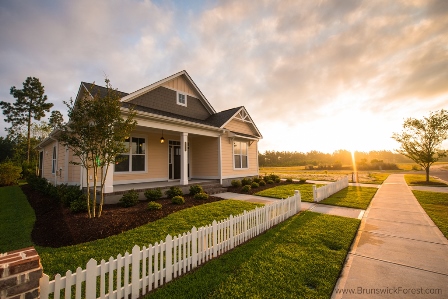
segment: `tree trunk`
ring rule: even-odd
[[[90,167],[86,167],[86,178],[87,196],[87,204],[88,214],[89,218],[92,218],[90,204],[90,192],[89,175],[89,168]],[[85,164],[88,166],[88,162]]]
[[[428,167],[425,167],[426,177],[426,182],[429,183],[429,176],[430,166],[426,166]]]
[[[31,112],[29,112],[28,115],[27,136],[27,161],[29,165],[30,159],[30,137],[31,131],[30,133],[31,121]]]

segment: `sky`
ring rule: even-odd
[[[9,94],[12,86],[19,88],[28,76],[40,78],[49,102],[66,116],[64,101],[76,96],[81,81],[103,85],[105,74],[117,90],[129,93],[185,69],[217,112],[244,105],[263,136],[258,150],[294,151],[305,152],[313,150],[330,153],[339,149],[363,151],[397,149],[400,145],[390,137],[395,132],[401,132],[404,120],[409,117],[420,118],[448,106],[448,0],[386,0],[364,1],[353,0],[289,1],[197,1],[135,1],[105,0],[49,1],[1,0],[0,5],[0,100],[10,102],[16,100]],[[4,128],[9,126],[0,114],[0,136],[6,136]],[[448,149],[448,141],[442,146]]]

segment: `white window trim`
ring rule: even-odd
[[[233,140],[232,145],[232,158],[233,170],[237,170],[235,171],[242,170],[247,170],[250,168],[249,161],[249,144],[247,141],[239,140]],[[233,143],[235,142],[246,143],[247,147],[247,166],[246,168],[240,167],[242,168],[236,168],[235,165],[235,155]],[[240,158],[241,157],[244,155],[240,154]],[[242,163],[242,159],[240,159],[241,164]]]
[[[56,166],[57,159],[57,155],[56,146],[53,146],[52,155],[52,174],[55,174],[56,172],[57,164]]]
[[[148,137],[143,135],[129,135],[130,143],[131,143],[133,137],[136,138],[141,138],[145,139],[145,157],[144,170],[140,171],[132,171],[132,160],[131,158],[132,154],[131,155],[132,148],[130,144],[128,153],[129,157],[129,170],[127,171],[115,171],[115,167],[113,173],[116,174],[123,175],[130,174],[143,173],[147,173],[148,153]],[[126,154],[127,153],[121,153],[120,155]],[[136,154],[139,155],[141,154]]]
[[[176,92],[176,102],[178,105],[187,107],[187,94],[183,92],[177,91]],[[179,97],[180,93],[182,95],[184,95],[185,99],[185,103],[183,103],[179,102]]]

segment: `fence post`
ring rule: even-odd
[[[195,227],[193,227],[191,233],[191,240],[192,244],[191,248],[192,252],[192,267],[193,269],[197,267],[198,255],[197,251],[198,237],[197,228]]]
[[[172,280],[172,272],[173,268],[172,255],[173,242],[172,237],[171,235],[167,235],[165,242],[165,268],[165,282],[168,282]]]
[[[315,202],[319,201],[317,199],[317,189],[316,185],[313,185],[313,201]]]
[[[212,237],[213,243],[212,241],[213,249],[213,257],[217,257],[218,253],[218,238],[217,233],[218,235],[217,223],[215,219],[212,223]]]
[[[230,237],[230,244],[229,248],[232,249],[234,248],[235,241],[234,234],[234,219],[233,215],[230,215],[230,227],[229,231]]]
[[[96,297],[96,277],[97,261],[93,259],[90,259],[86,266],[86,290],[85,288],[86,294],[86,299],[95,299]]]
[[[299,189],[294,191],[295,195],[295,212],[296,214],[300,212],[301,210],[301,197]]]
[[[131,290],[132,294],[131,292],[132,299],[135,299],[139,297],[139,293],[140,287],[139,289],[140,273],[140,260],[141,260],[140,256],[142,253],[140,250],[139,246],[135,245],[132,250],[132,272],[131,283],[132,285]]]

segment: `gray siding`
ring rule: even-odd
[[[163,87],[159,87],[134,99],[130,101],[130,103],[150,108],[168,112],[180,115],[203,120],[207,119],[210,115],[199,99],[188,95],[187,98],[187,107],[183,106],[177,104],[176,99],[176,91]]]

